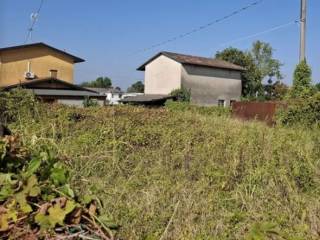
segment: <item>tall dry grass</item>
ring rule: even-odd
[[[162,109],[148,109],[136,107],[115,107],[80,109],[57,106],[52,107],[40,106],[39,115],[36,119],[21,119],[10,126],[20,134],[33,152],[44,145],[56,154],[67,161],[73,174],[73,185],[80,194],[92,193],[99,197],[103,204],[103,212],[109,216],[110,223],[120,224],[119,236],[124,239],[291,239],[320,239],[319,159],[320,151],[320,131],[279,127],[271,128],[259,123],[245,123],[231,119],[227,115],[217,116],[193,110],[178,111]]]

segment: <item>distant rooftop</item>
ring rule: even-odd
[[[145,71],[145,67],[151,62],[157,58],[162,55],[182,64],[185,64],[202,66],[214,68],[228,69],[230,70],[243,71],[246,69],[242,67],[229,62],[217,59],[200,57],[196,56],[182,54],[170,52],[165,52],[165,51],[159,53],[150,59],[145,63],[142,65],[136,70],[141,71]]]
[[[118,93],[120,94],[124,92],[116,88],[111,87],[109,88],[98,88],[88,87],[84,87],[87,89],[97,92],[101,94],[112,93]]]
[[[41,42],[36,43],[28,44],[12,46],[8,47],[0,48],[0,52],[14,50],[27,48],[36,47],[40,47],[47,48],[59,53],[67,56],[73,59],[74,63],[78,63],[86,61],[85,60],[75,56],[62,50],[56,48]]]

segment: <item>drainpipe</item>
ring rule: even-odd
[[[30,59],[27,64],[28,68],[27,66],[27,72],[31,72],[31,64]]]

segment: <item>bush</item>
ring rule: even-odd
[[[0,92],[0,122],[8,123],[30,117],[30,118],[34,118],[36,114],[38,107],[38,102],[32,92],[28,91],[28,90],[16,88],[8,92]]]
[[[318,93],[313,96],[314,97],[291,100],[286,108],[280,110],[277,114],[277,120],[280,124],[292,126],[293,125],[300,125],[308,127],[315,125],[320,127],[320,93]]]
[[[170,94],[172,96],[176,97],[178,101],[183,102],[190,102],[191,100],[191,90],[185,89],[187,88],[182,87],[181,89],[177,89],[172,91]]]
[[[296,68],[294,74],[293,86],[289,94],[290,98],[303,98],[311,96],[314,92],[312,87],[311,84],[311,79],[312,71],[305,60],[301,62],[296,66]]]
[[[86,97],[83,102],[83,106],[86,108],[87,107],[95,107],[99,106],[98,102],[95,100],[88,97]]]

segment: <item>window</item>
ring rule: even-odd
[[[224,107],[225,105],[225,100],[221,99],[219,99],[218,102],[218,106],[220,107]]]

